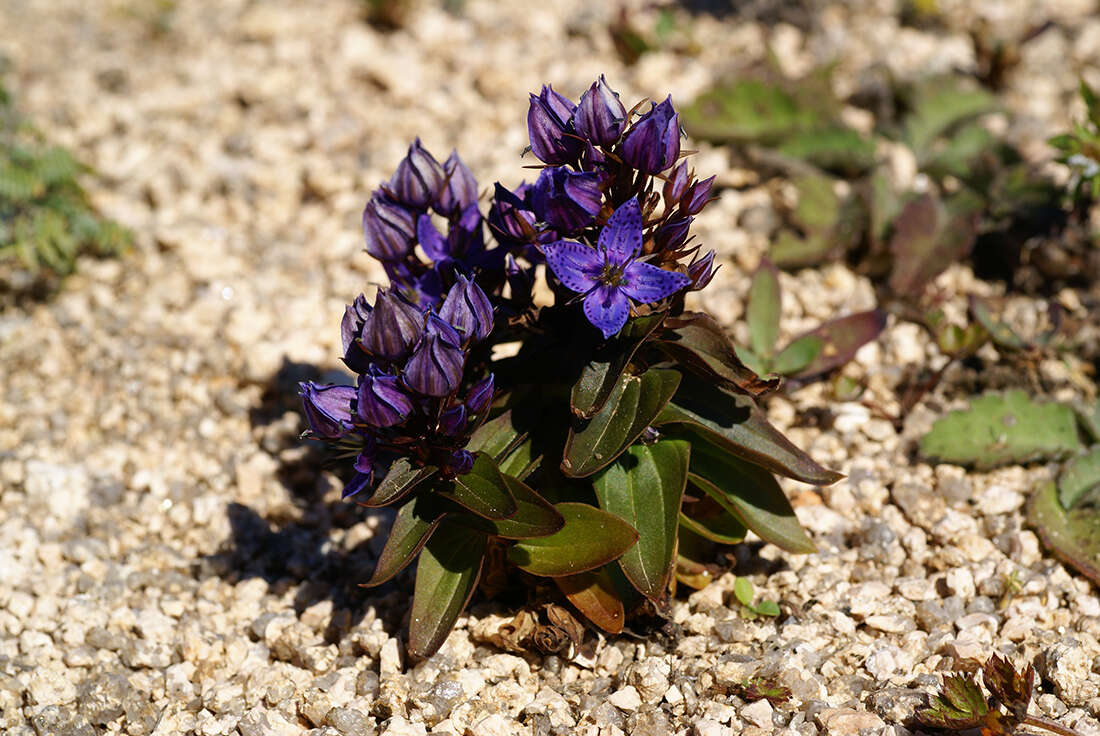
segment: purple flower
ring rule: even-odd
[[[494,381],[494,375],[490,373],[487,377],[481,380],[472,386],[466,396],[465,405],[470,414],[478,414],[484,410],[489,406],[493,399]]]
[[[426,209],[437,197],[445,178],[443,169],[435,158],[422,147],[418,137],[410,147],[406,156],[397,167],[386,188],[392,198],[403,204],[420,209]]]
[[[709,284],[718,268],[713,265],[715,254],[715,250],[710,250],[700,258],[698,258],[688,265],[688,274],[692,282],[691,291],[701,290]]]
[[[443,165],[444,178],[443,183],[438,192],[434,206],[437,212],[446,216],[450,216],[476,204],[478,199],[478,191],[476,179],[470,170],[460,159],[457,153],[454,149]]]
[[[345,435],[352,427],[351,403],[356,395],[355,387],[336,385],[323,386],[310,382],[302,382],[299,386],[307,421],[313,434],[328,439],[336,439]]]
[[[422,339],[404,367],[404,382],[414,391],[422,395],[439,397],[448,395],[456,389],[461,379],[465,356],[461,346],[461,338],[454,328],[434,313],[429,313],[426,327]]]
[[[361,331],[361,343],[364,349],[376,357],[393,362],[399,361],[406,357],[420,338],[425,319],[421,311],[395,292],[379,289],[374,306],[366,318]]]
[[[534,211],[540,220],[547,223],[561,233],[573,233],[591,225],[601,207],[602,198],[599,186],[599,179],[596,174],[574,172],[564,167],[550,167],[542,170],[534,186],[531,198]]]
[[[537,218],[530,209],[525,199],[530,189],[530,185],[522,184],[513,192],[496,182],[492,204],[488,216],[489,225],[497,239],[508,244],[528,243],[534,241],[536,234],[534,227]]]
[[[624,161],[631,166],[646,174],[658,174],[673,165],[679,157],[680,149],[680,136],[678,114],[673,108],[670,96],[659,105],[655,105],[627,131],[621,146],[621,154]]]
[[[374,428],[385,428],[403,423],[414,410],[411,399],[401,386],[396,376],[385,374],[373,367],[369,372],[360,376],[357,398],[357,413],[364,423]]]
[[[677,165],[668,177],[663,187],[663,197],[667,206],[670,207],[679,203],[681,199],[687,191],[691,179],[691,175],[688,170],[688,165],[686,160]]]
[[[665,298],[688,285],[691,281],[686,275],[665,270],[636,259],[642,247],[643,233],[641,208],[636,198],[631,198],[612,214],[599,236],[596,250],[577,242],[560,241],[544,247],[548,265],[565,286],[571,290],[585,295],[584,312],[590,323],[599,329],[606,338],[618,333],[627,321],[631,299],[640,304],[652,303]]]
[[[463,404],[459,404],[441,413],[438,425],[438,431],[442,434],[449,436],[455,436],[461,433],[466,425],[467,412],[466,408]]]
[[[573,162],[578,158],[583,146],[583,141],[574,134],[572,117],[577,107],[571,101],[554,91],[550,85],[544,85],[539,95],[530,94],[530,105],[527,118],[531,148],[536,157],[547,164],[558,165]]]
[[[709,203],[711,191],[716,177],[712,176],[707,179],[700,181],[695,181],[684,195],[680,203],[680,209],[689,216],[698,214]]]
[[[576,132],[595,145],[609,146],[617,142],[626,125],[626,111],[617,94],[609,88],[603,75],[581,96],[575,115]]]
[[[481,215],[476,203],[466,208],[458,219],[451,221],[446,238],[438,231],[429,215],[423,214],[417,219],[417,238],[428,257],[436,264],[450,264],[456,262],[464,265],[467,270],[485,264],[485,253],[483,232],[481,226]]]
[[[686,242],[692,221],[691,217],[670,220],[659,226],[654,234],[655,247],[662,252],[678,250]]]
[[[460,332],[464,343],[468,343],[483,340],[493,329],[493,308],[488,298],[476,283],[461,274],[456,274],[456,282],[452,287],[439,310],[439,316]]]
[[[443,473],[450,476],[463,475],[471,471],[475,461],[473,454],[464,449],[453,451],[449,458],[445,463],[442,468]]]
[[[381,261],[399,260],[405,258],[413,248],[415,233],[415,224],[413,215],[403,206],[376,192],[365,207],[362,218],[362,225],[368,253]]]
[[[344,499],[355,495],[371,485],[373,481],[376,450],[376,444],[373,436],[364,435],[365,443],[354,463],[356,474],[343,490],[342,497]]]

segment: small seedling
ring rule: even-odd
[[[741,612],[742,616],[750,619],[758,617],[777,617],[781,612],[777,603],[767,600],[755,601],[755,592],[753,584],[747,577],[737,577],[734,584],[734,594],[742,607]]]

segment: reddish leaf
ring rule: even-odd
[[[587,618],[594,624],[610,634],[621,633],[625,618],[624,606],[615,589],[614,583],[606,568],[599,570],[555,578],[555,582],[571,603]]]

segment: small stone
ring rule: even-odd
[[[745,706],[740,710],[740,714],[743,719],[761,728],[766,728],[770,729],[774,726],[773,719],[774,710],[770,702],[764,698],[755,702]]]
[[[669,686],[669,678],[670,664],[654,657],[635,664],[630,674],[629,681],[636,689],[638,694],[645,703],[657,703],[662,699]]]
[[[382,677],[399,674],[401,671],[401,657],[397,639],[390,637],[383,645],[380,653],[379,666],[379,673]]]
[[[976,594],[976,588],[973,576],[968,568],[954,568],[947,571],[944,581],[947,587],[953,594],[958,596],[964,600],[968,600]]]
[[[696,722],[694,729],[695,736],[733,736],[735,732],[733,729],[713,720],[707,719]]]
[[[1054,693],[1066,704],[1072,707],[1083,706],[1091,699],[1100,696],[1100,690],[1094,680],[1090,678],[1092,667],[1091,657],[1080,643],[1068,637],[1061,642],[1044,651],[1037,664],[1038,673],[1054,685]]]
[[[891,615],[875,615],[869,616],[864,620],[865,624],[871,628],[888,633],[907,633],[916,629],[916,625],[912,618],[898,614]]]
[[[405,718],[400,716],[393,716],[386,724],[381,732],[380,736],[426,736],[427,732],[425,725],[419,722],[411,722]]]
[[[626,711],[634,711],[641,705],[642,701],[637,689],[631,685],[627,686],[615,692],[608,697],[608,702],[620,709]]]
[[[26,690],[29,701],[32,705],[47,706],[64,704],[74,700],[77,696],[77,690],[73,683],[66,677],[65,673],[49,667],[40,667],[31,673],[26,685]]]
[[[821,711],[816,718],[818,723],[829,736],[858,736],[862,731],[880,729],[885,725],[881,718],[873,713],[849,708],[829,708]]]
[[[276,710],[255,709],[245,714],[236,725],[242,736],[298,736],[302,733],[300,727],[289,722]]]

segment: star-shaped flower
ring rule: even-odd
[[[584,312],[589,321],[607,338],[619,332],[628,320],[631,299],[638,304],[647,304],[661,300],[687,286],[691,281],[687,275],[662,269],[637,259],[642,247],[643,229],[641,208],[636,198],[632,198],[617,208],[599,235],[597,249],[577,242],[560,240],[543,247],[548,265],[560,281],[570,290],[584,295]]]

